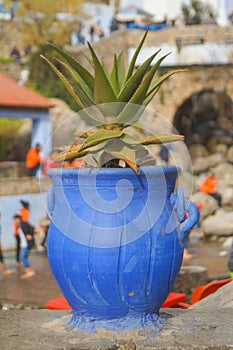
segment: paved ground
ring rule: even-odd
[[[25,305],[34,305],[37,307],[45,307],[46,301],[50,299],[55,298],[62,295],[51,272],[48,261],[47,256],[45,252],[35,252],[30,256],[29,260],[32,266],[36,271],[36,275],[26,280],[21,280],[19,277],[22,272],[17,271],[13,257],[6,255],[5,260],[7,267],[14,269],[14,274],[6,278],[4,278],[0,273],[0,304],[7,303],[14,304],[14,305],[22,303]]]
[[[233,348],[232,318],[233,306],[233,281],[224,286],[218,291],[197,304],[196,307],[187,310],[175,309],[163,309],[163,315],[167,320],[162,330],[159,332],[155,330],[141,329],[118,333],[102,329],[98,329],[96,333],[92,334],[81,332],[76,329],[71,331],[65,327],[70,318],[70,312],[64,311],[42,310],[20,310],[0,311],[0,346],[1,350],[99,350],[229,350]]]

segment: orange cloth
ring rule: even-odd
[[[19,225],[15,222],[13,222],[13,232],[17,237],[19,235],[18,226]]]
[[[76,167],[81,168],[79,167],[84,167],[84,161],[80,158],[76,158],[78,159],[75,159],[71,162],[67,162],[64,164],[64,168],[69,168]]]
[[[26,156],[26,168],[30,169],[34,167],[39,163],[41,162],[41,156],[40,158],[39,153],[35,148],[31,148],[28,152]]]
[[[29,220],[29,211],[28,209],[23,207],[24,208],[22,208],[18,211],[18,215],[20,215],[23,221],[28,222]]]
[[[203,193],[207,193],[211,194],[216,193],[216,187],[218,183],[216,178],[214,177],[207,177],[202,184],[200,188],[200,192]]]

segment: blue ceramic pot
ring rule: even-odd
[[[118,330],[134,329],[140,327],[158,327],[160,321],[159,310],[172,288],[181,266],[183,254],[183,236],[198,220],[198,210],[194,204],[184,200],[182,190],[177,190],[175,195],[174,190],[178,172],[177,167],[156,166],[140,168],[140,174],[136,175],[131,168],[119,169],[51,169],[49,175],[52,181],[52,188],[49,193],[48,204],[52,217],[47,241],[48,257],[52,271],[61,290],[72,308],[73,314],[70,325],[89,332],[95,331],[96,327]],[[184,220],[186,208],[189,212],[188,220]]]

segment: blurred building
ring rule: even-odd
[[[153,14],[154,14],[154,20],[159,22],[165,19],[173,20],[177,18],[183,14],[181,10],[182,4],[187,4],[191,1],[187,0],[172,0],[174,1],[166,0],[161,1],[145,0],[120,0],[120,9],[125,8],[132,6],[135,6]],[[233,0],[200,0],[201,2],[210,4],[213,8],[216,14],[217,24],[224,26],[228,24],[230,14],[233,8]]]

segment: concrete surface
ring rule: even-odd
[[[54,350],[92,350],[96,349],[107,350],[194,350],[229,350],[233,348],[233,281],[220,289],[215,293],[198,303],[193,307],[187,310],[175,309],[162,309],[162,314],[167,321],[163,329],[158,333],[153,332],[148,335],[143,334],[141,330],[121,333],[107,332],[100,330],[95,334],[91,335],[73,330],[68,330],[65,326],[69,320],[71,313],[66,311],[38,310],[18,310],[0,311],[0,350],[39,350],[43,349]]]
[[[36,272],[36,275],[31,278],[24,280],[20,279],[20,275],[24,273],[24,268],[20,269],[16,268],[14,253],[4,254],[7,268],[12,269],[14,273],[10,276],[6,278],[0,273],[0,306],[6,304],[14,306],[15,305],[23,305],[27,307],[40,308],[44,308],[47,300],[62,296],[62,294],[54,278],[50,269],[46,252],[36,252],[36,251],[29,254],[29,261],[31,265]],[[1,342],[0,344],[0,350],[1,350]]]

